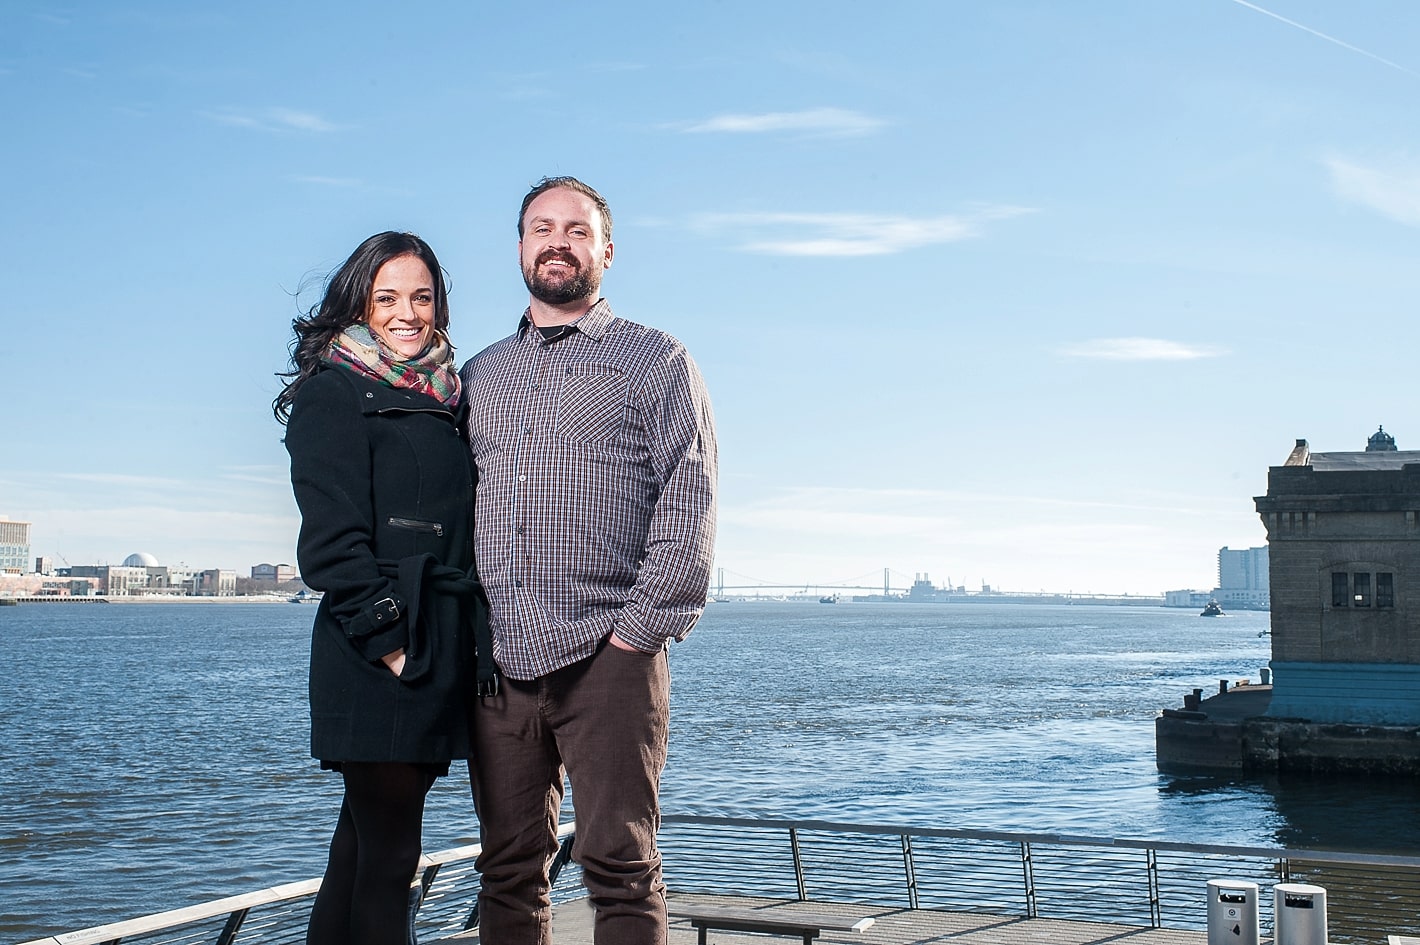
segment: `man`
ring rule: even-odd
[[[552,941],[547,863],[554,853],[564,773],[571,782],[577,829],[574,852],[595,910],[595,939],[603,945],[662,945],[667,924],[657,833],[659,780],[666,758],[669,694],[668,643],[685,638],[703,610],[709,584],[715,523],[716,442],[710,405],[699,371],[681,343],[662,332],[615,317],[599,285],[614,255],[610,210],[598,192],[572,177],[541,180],[524,199],[519,218],[519,260],[531,299],[515,333],[472,358],[462,371],[470,404],[469,435],[479,474],[476,497],[476,555],[492,608],[493,654],[502,677],[495,693],[474,701],[475,749],[469,768],[481,830],[480,936],[487,945],[548,945]]]

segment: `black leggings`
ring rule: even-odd
[[[428,768],[406,763],[341,763],[345,792],[322,883],[313,906],[307,933],[307,945],[405,945],[408,939],[409,891],[421,851],[421,828],[425,797],[435,778]]]

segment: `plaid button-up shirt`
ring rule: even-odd
[[[591,655],[611,632],[636,648],[652,652],[688,634],[703,610],[709,586],[715,528],[716,441],[710,402],[699,371],[683,345],[668,334],[615,317],[603,299],[564,333],[549,341],[524,316],[517,332],[474,356],[461,370],[471,408],[468,431],[479,474],[476,495],[477,568],[491,601],[495,660],[510,679],[533,679]]]

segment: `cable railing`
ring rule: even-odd
[[[1207,880],[1218,879],[1255,882],[1262,892],[1264,924],[1270,915],[1270,886],[1299,881],[1327,888],[1330,943],[1384,943],[1388,934],[1420,935],[1420,857],[1133,840],[911,826],[845,824],[822,821],[666,815],[659,838],[667,884],[672,892],[859,904],[911,910],[932,910],[1113,923],[1143,927],[1204,931],[1207,923]],[[191,907],[35,940],[23,945],[133,945],[301,944],[318,878],[251,892]],[[477,926],[477,844],[425,855],[411,893],[411,941],[435,942]],[[580,872],[569,860],[576,832],[570,823],[562,828],[552,900],[561,904],[581,897]]]

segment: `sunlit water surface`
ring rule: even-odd
[[[1268,614],[1238,613],[1216,621],[1161,608],[961,604],[775,603],[713,603],[689,639],[673,648],[673,731],[662,801],[668,813],[792,817],[1252,845],[1318,846],[1407,853],[1420,849],[1420,792],[1408,781],[1169,777],[1154,768],[1153,718],[1196,686],[1215,692],[1219,679],[1256,678],[1269,657]],[[305,678],[311,607],[274,604],[52,605],[0,608],[0,792],[0,936],[20,940],[186,905],[319,874],[339,801],[339,781],[308,758]],[[433,790],[426,819],[426,851],[477,839],[465,774],[458,769]]]

